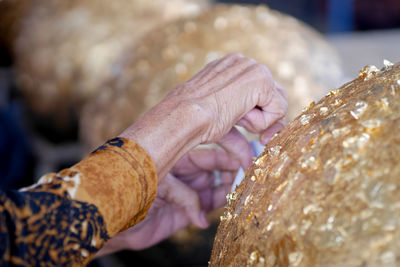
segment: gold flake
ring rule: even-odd
[[[270,172],[273,177],[278,178],[280,177],[282,172],[292,161],[292,159],[288,156],[286,151],[282,153],[280,157],[280,162],[274,165]]]
[[[368,106],[368,104],[366,102],[362,101],[358,101],[355,105],[355,109],[350,111],[350,114],[357,120],[359,119],[361,115],[365,112]]]
[[[269,148],[268,153],[270,157],[275,157],[279,155],[280,153],[281,148],[282,150],[282,146],[278,146],[280,145]]]
[[[260,258],[259,253],[256,249],[255,251],[253,251],[250,255],[248,262],[249,264],[253,264],[258,263]]]
[[[255,212],[251,211],[248,216],[247,219],[247,221],[249,221],[254,217],[254,213]]]
[[[260,182],[264,182],[264,181],[266,177],[266,173],[260,169],[256,169],[255,168],[254,173],[256,177],[256,180]]]
[[[248,195],[245,200],[244,203],[245,206],[247,206],[251,198],[251,195]]]
[[[326,107],[321,107],[320,110],[320,114],[322,115],[326,115],[328,113],[329,109]]]
[[[350,129],[347,127],[341,127],[343,128],[338,128],[333,130],[332,132],[332,136],[333,134],[334,138],[336,138],[346,135],[349,133],[350,133]]]
[[[394,65],[393,63],[386,59],[385,60],[384,58],[383,63],[386,68],[390,67]]]
[[[267,225],[266,230],[266,231],[270,231],[274,225],[275,224],[274,221],[272,221]]]
[[[308,125],[314,116],[315,115],[309,114],[305,114],[301,116],[300,119],[301,124],[304,126]]]
[[[306,112],[310,110],[311,108],[315,106],[315,102],[313,101],[312,101],[309,106],[305,107],[302,111],[302,112]]]
[[[227,194],[226,197],[226,198],[228,205],[230,205],[232,201],[237,199],[237,195],[236,191],[234,191],[232,192]]]
[[[279,185],[276,189],[276,191],[281,192],[283,188],[285,188],[288,183],[288,180],[285,180],[284,182]]]
[[[227,221],[231,220],[232,218],[232,214],[228,211],[227,210],[223,216],[220,216],[220,220],[221,222],[226,220]]]
[[[316,169],[314,168],[318,167],[319,159],[318,160],[313,156],[309,156],[304,159],[304,158],[300,160],[301,164],[301,168],[304,169],[310,168],[311,169]]]
[[[340,99],[335,99],[335,101],[331,104],[334,106],[338,106],[344,103],[343,102],[341,99]]]
[[[323,209],[316,204],[311,204],[303,208],[303,213],[306,215],[310,213],[319,212],[323,211],[321,210]]]
[[[371,120],[362,121],[361,124],[366,128],[366,132],[370,134],[374,134],[375,133],[381,129],[381,120],[377,119],[369,119]]]
[[[266,161],[266,159],[268,156],[269,155],[265,154],[256,159],[254,163],[259,166],[262,162]],[[273,149],[272,147],[271,149]]]
[[[305,235],[307,230],[309,229],[312,224],[313,223],[309,220],[302,220],[301,228],[300,229],[300,233],[301,235]]]
[[[335,89],[331,90],[328,94],[328,96],[335,97],[333,96],[337,96],[340,90],[338,89]]]
[[[345,154],[347,154],[347,157],[343,158],[338,162],[343,163],[343,166],[347,165],[348,163],[358,159],[359,155],[354,153],[360,150],[369,142],[370,138],[369,134],[365,133],[363,133],[359,136],[352,136],[346,139],[342,142],[342,144],[345,149]]]
[[[379,70],[376,66],[372,65],[369,65],[365,67],[359,72],[359,77],[365,79],[363,80],[367,80],[374,76]]]
[[[379,100],[378,100],[375,102],[376,106],[385,110],[387,110],[389,106],[389,102],[387,98],[383,98]]]
[[[292,266],[294,267],[299,266],[301,262],[303,257],[303,253],[301,252],[291,252],[289,255],[289,263],[290,265],[288,266]]]

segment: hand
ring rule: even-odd
[[[261,134],[261,143],[266,144],[271,136],[271,132],[279,126],[281,131],[284,125],[284,119],[287,111],[286,92],[284,88],[274,81],[267,67],[239,54],[230,54],[222,59],[212,62],[190,80],[170,92],[166,99],[173,97],[180,99],[181,102],[188,102],[199,106],[202,112],[198,115],[207,118],[208,125],[201,139],[201,143],[209,143],[216,142],[228,133],[236,123],[251,132]]]
[[[230,148],[234,150],[241,146],[245,146],[242,138],[232,127],[236,124],[241,125],[251,132],[261,134],[261,143],[266,144],[272,135],[283,128],[287,107],[285,90],[273,80],[270,73],[266,67],[254,61],[239,54],[231,54],[209,64],[189,81],[172,90],[166,98],[120,135],[122,137],[133,139],[141,145],[149,154],[155,162],[160,182],[164,178],[175,163],[185,154],[201,143],[210,143],[222,140],[231,144]],[[250,157],[248,153],[241,160],[243,167],[248,168]]]
[[[246,168],[250,165],[252,154],[250,146],[242,135],[234,128],[235,124],[241,125],[251,132],[261,134],[261,142],[265,144],[273,134],[283,128],[287,106],[284,89],[274,82],[267,68],[251,59],[243,57],[239,54],[231,54],[208,65],[189,81],[171,91],[166,98],[148,112],[119,136],[133,139],[145,149],[155,162],[159,179],[158,196],[144,221],[111,239],[101,253],[105,253],[121,249],[141,249],[156,243],[192,222],[199,227],[207,226],[204,212],[223,204],[237,169],[240,165]],[[192,152],[182,157],[201,143],[211,143],[217,141],[226,151],[215,151],[210,154],[202,152]],[[223,186],[213,189],[213,172],[216,168],[222,170]]]
[[[98,256],[124,249],[138,250],[149,247],[168,237],[177,231],[187,226],[191,223],[201,228],[206,228],[208,225],[206,214],[212,210],[225,204],[226,200],[225,196],[230,190],[233,180],[241,163],[224,150],[197,149],[186,154],[175,166],[159,186],[157,196],[145,220],[133,227],[113,237],[98,254]],[[219,170],[221,174],[221,181],[220,185],[215,186],[214,170]]]

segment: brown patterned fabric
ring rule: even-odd
[[[144,218],[156,195],[157,179],[154,163],[144,150],[134,142],[126,139],[115,138],[100,147],[87,158],[69,169],[65,169],[57,174],[48,174],[42,177],[36,185],[16,191],[0,192],[0,266],[14,265],[25,266],[77,266],[87,264],[111,236],[135,224]]]

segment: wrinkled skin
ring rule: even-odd
[[[265,144],[271,137],[284,126],[287,107],[285,90],[274,81],[266,67],[239,54],[232,54],[211,63],[189,81],[171,91],[167,97],[119,136],[137,141],[148,152],[155,162],[159,178],[158,193],[146,219],[137,225],[115,236],[98,254],[101,255],[123,249],[142,249],[153,245],[192,223],[201,228],[206,228],[208,224],[206,217],[207,213],[225,204],[225,196],[229,191],[237,170],[241,166],[245,168],[250,166],[252,159],[252,150],[245,137],[233,126],[240,125],[251,132],[260,134],[260,141]],[[193,149],[200,144],[207,144],[217,142],[222,149]],[[215,182],[215,170],[220,172],[220,182]]]

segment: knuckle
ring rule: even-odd
[[[252,66],[258,64],[254,59],[247,57],[242,57],[238,59],[237,62],[246,66]]]
[[[267,77],[271,76],[269,71],[268,69],[265,65],[258,63],[254,63],[256,64],[253,64],[252,68],[255,73],[261,76],[269,76]]]
[[[239,58],[244,58],[244,57],[241,53],[235,52],[234,53],[230,53],[225,57],[234,58],[232,59]]]
[[[255,64],[259,64],[255,59],[248,57],[246,58],[249,63]]]

